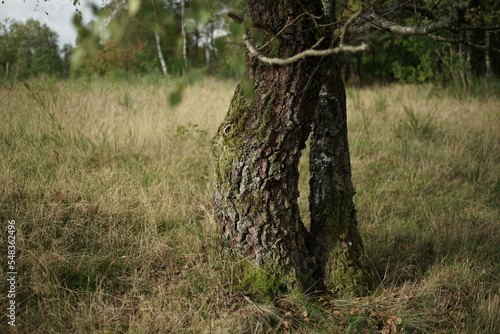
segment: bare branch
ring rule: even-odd
[[[444,42],[455,43],[459,43],[468,45],[477,49],[488,51],[487,50],[495,51],[500,53],[500,49],[492,47],[487,47],[489,46],[474,43],[464,39],[460,39],[448,38],[432,34],[428,34],[427,37],[429,37],[437,41]]]
[[[418,35],[427,35],[442,29],[452,29],[456,23],[462,19],[464,11],[470,7],[473,2],[469,0],[467,1],[458,1],[453,4],[450,9],[450,14],[440,19],[423,25],[411,26],[402,25],[393,21],[391,21],[383,17],[376,13],[372,13],[359,18],[359,24],[354,25],[349,28],[349,32],[354,33],[366,33],[375,27],[381,29],[401,35],[407,36]]]
[[[340,38],[339,46],[343,46],[346,33],[350,25],[351,26],[363,12],[364,10],[364,6],[362,2],[360,8],[356,13],[355,12],[352,16],[351,15],[343,26],[341,31]]]
[[[451,18],[447,17],[443,19],[423,25],[419,26],[405,26],[386,19],[375,14],[370,14],[362,18],[372,26],[401,35],[409,36],[414,35],[426,35],[445,28],[451,27],[452,22]],[[351,32],[357,32],[366,33],[371,27],[366,25],[359,27],[352,27],[355,29],[350,29]]]
[[[268,45],[276,38],[284,32],[287,28],[291,26],[295,23],[303,16],[309,14],[305,12],[299,15],[294,19],[290,22],[285,25],[281,30],[268,41],[257,49],[261,50]]]
[[[310,49],[306,50],[288,58],[270,58],[263,55],[257,50],[250,40],[247,34],[245,32],[243,35],[243,41],[249,53],[260,61],[271,65],[275,65],[282,66],[291,64],[307,57],[322,57],[340,53],[343,52],[358,52],[363,51],[368,49],[368,45],[364,43],[358,46],[340,46],[333,48],[321,50]],[[314,44],[318,46],[318,43]]]
[[[459,27],[455,29],[459,31],[465,30],[478,31],[495,31],[500,30],[500,26],[486,27],[481,26],[475,27],[463,26],[465,27]]]

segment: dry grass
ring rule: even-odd
[[[455,100],[426,87],[399,86],[349,90],[350,137],[358,213],[367,250],[383,281],[378,290],[369,298],[342,300],[323,294],[283,296],[268,306],[244,296],[240,288],[241,266],[220,248],[211,212],[211,165],[210,140],[226,112],[235,83],[211,80],[189,90],[179,107],[168,107],[168,95],[174,83],[140,78],[130,83],[107,81],[36,81],[0,90],[0,155],[0,220],[16,219],[18,230],[18,325],[13,333],[249,333],[282,332],[324,333],[338,332],[409,333],[495,333],[500,331],[499,264],[500,246],[498,212],[500,186],[498,98]],[[0,331],[5,332],[7,320],[2,312]],[[307,208],[306,196],[301,197],[301,208]],[[305,178],[300,187],[307,192]],[[8,300],[2,294],[2,306]]]

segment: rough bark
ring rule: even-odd
[[[331,290],[345,295],[364,294],[373,282],[358,230],[353,201],[354,189],[352,185],[347,137],[346,104],[345,90],[336,58],[308,58],[286,63],[286,66],[271,66],[261,59],[286,59],[309,49],[318,40],[316,34],[322,35],[324,49],[333,46],[332,32],[321,28],[309,15],[282,30],[285,26],[307,10],[316,17],[320,17],[322,4],[327,17],[334,18],[334,1],[289,1],[283,2],[255,0],[249,2],[248,15],[258,27],[268,32],[283,32],[270,45],[256,53],[249,50],[247,66],[255,94],[251,97],[238,85],[225,120],[219,128],[214,141],[214,155],[216,159],[216,191],[214,196],[216,219],[219,223],[223,240],[239,254],[260,268],[248,273],[249,281],[268,294],[274,294],[282,288],[306,290],[316,282],[322,282]],[[307,231],[301,220],[297,202],[298,195],[299,159],[312,128],[310,164],[311,180],[310,208],[311,214],[311,232]]]
[[[309,200],[311,220],[310,232],[313,242],[311,251],[318,265],[315,275],[329,290],[341,295],[365,295],[373,284],[373,276],[365,254],[361,237],[358,231],[358,224],[353,199],[355,192],[351,179],[351,170],[348,138],[346,96],[340,65],[335,55],[322,60],[319,69],[322,84],[315,110],[310,143],[310,191]],[[333,36],[333,31],[326,23],[335,21],[335,1],[323,0],[324,36]],[[335,41],[330,38],[325,40],[325,45],[334,45]]]
[[[331,57],[323,60],[320,71],[324,79],[315,113],[310,144],[310,189],[311,237],[315,241],[313,253],[319,265],[316,276],[322,278],[325,285],[329,290],[344,295],[364,295],[373,284],[373,277],[363,247],[362,240],[357,228],[358,224],[353,199],[355,192],[351,179],[351,171],[347,132],[346,96],[339,65],[336,58]]]
[[[269,66],[249,56],[247,60],[248,73],[254,89],[254,97],[249,97],[241,87],[237,88],[225,120],[216,133],[214,148],[216,181],[215,204],[216,219],[220,224],[223,239],[242,256],[264,270],[265,283],[278,291],[281,287],[304,289],[309,287],[312,272],[306,240],[308,234],[301,220],[297,202],[298,192],[298,162],[309,134],[315,102],[320,86],[309,80],[317,64],[317,60],[307,59],[282,67]],[[299,1],[271,1],[253,0],[248,3],[248,16],[260,25],[268,27],[272,31],[277,31],[303,11]],[[294,55],[310,47],[315,39],[308,20],[302,20],[289,27],[281,37],[262,52],[268,55],[275,54],[282,57]],[[311,5],[304,1],[305,6]]]

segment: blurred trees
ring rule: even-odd
[[[44,74],[51,75],[61,75],[67,72],[67,69],[59,51],[58,44],[58,35],[45,25],[33,20],[28,20],[24,23],[7,20],[0,23],[0,66],[5,78],[12,76],[19,78],[25,78]]]
[[[389,32],[375,31],[362,38],[370,44],[370,49],[361,54],[345,54],[341,56],[344,69],[344,77],[348,82],[357,83],[389,82],[396,81],[415,83],[430,81],[437,81],[443,83],[454,81],[466,86],[473,76],[500,76],[500,53],[496,52],[500,46],[500,35],[498,31],[498,22],[500,22],[500,2],[493,0],[486,0],[463,16],[463,29],[441,32],[433,38],[422,36],[396,36]],[[447,14],[444,10],[451,1],[419,0],[407,6],[417,6],[414,15],[401,16],[401,22],[407,25],[424,25]],[[348,0],[336,2],[340,4],[338,12],[339,17],[351,15],[356,9],[357,1]],[[376,6],[394,5],[395,1],[377,1]],[[472,27],[493,27],[497,29],[490,30]]]
[[[244,52],[241,40],[241,25],[228,18],[228,13],[242,13],[247,1],[211,0],[185,0],[185,12],[182,16],[181,0],[142,0],[135,15],[129,16],[129,0],[109,0],[104,8],[96,8],[97,19],[85,25],[77,16],[75,22],[79,31],[75,46],[94,50],[82,57],[78,73],[96,75],[121,75],[131,73],[159,73],[177,75],[193,69],[201,69],[209,74],[225,76],[244,75],[245,69],[242,60]],[[438,36],[441,41],[421,36],[403,37],[379,30],[366,34],[362,39],[370,45],[369,50],[359,53],[340,55],[346,82],[367,84],[377,82],[417,82],[436,81],[443,83],[457,82],[465,88],[473,76],[500,76],[500,53],[494,51],[500,48],[500,33],[496,30],[467,29],[467,27],[493,26],[500,21],[500,1],[486,0],[464,16],[463,30],[443,32]],[[63,76],[68,74],[73,48],[68,44],[60,50],[57,44],[57,34],[33,19],[23,23],[8,20],[0,24],[0,77],[15,76],[22,78],[44,74]],[[409,25],[425,24],[445,14],[444,9],[451,0],[419,0],[409,5],[428,9],[413,14],[401,14],[400,22]],[[338,0],[335,16],[340,23],[358,9],[359,0]],[[374,8],[403,3],[398,1],[380,0],[366,2]],[[102,25],[114,32],[112,38],[104,33]],[[186,34],[185,40],[182,36],[182,26]],[[187,53],[184,60],[183,49]]]
[[[184,1],[184,10],[181,1],[171,0],[148,0],[142,1],[139,10],[131,17],[129,13],[128,1],[120,0],[112,0],[99,12],[108,16],[104,22],[114,36],[113,38],[102,38],[98,41],[95,54],[86,56],[82,61],[80,72],[107,75],[121,73],[135,73],[154,72],[165,73],[167,68],[169,74],[182,74],[189,68],[202,68],[213,74],[220,72],[227,74],[228,65],[225,51],[229,45],[235,44],[229,32],[228,26],[230,23],[227,14],[229,8],[242,7],[242,1],[215,0],[205,1]],[[88,32],[97,30],[98,21],[94,21],[85,26],[81,26],[77,46],[85,46],[89,39],[96,35]],[[165,62],[165,70],[162,64],[162,57]]]

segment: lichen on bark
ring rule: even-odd
[[[333,57],[322,64],[322,71],[324,79],[315,112],[310,145],[310,190],[311,236],[315,242],[313,252],[319,264],[316,276],[320,277],[327,288],[332,291],[342,295],[365,295],[374,284],[374,277],[363,248],[362,240],[358,230],[358,224],[353,199],[355,192],[351,179],[350,157],[348,143],[346,103],[345,89],[341,77],[338,61]]]

